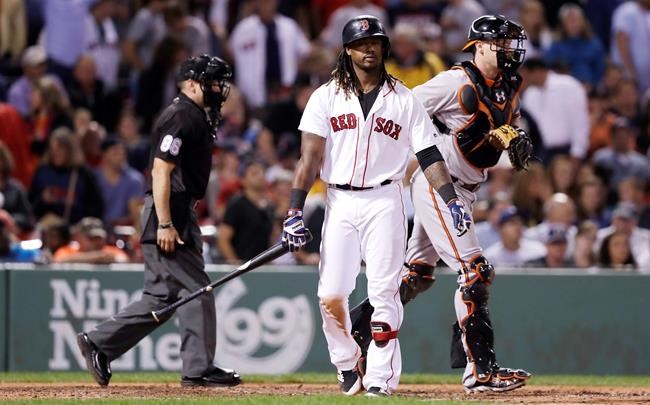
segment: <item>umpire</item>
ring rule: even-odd
[[[119,313],[99,324],[91,332],[78,334],[77,341],[90,373],[100,385],[107,386],[111,377],[110,362],[122,355],[159,326],[150,313],[169,305],[181,297],[210,283],[201,253],[201,236],[193,206],[204,196],[210,172],[214,133],[221,119],[220,111],[229,91],[230,67],[220,58],[204,55],[190,58],[182,63],[179,77],[181,92],[161,114],[154,127],[149,166],[151,173],[142,218],[143,229],[141,241],[145,265],[143,298],[126,307]],[[182,386],[233,386],[242,382],[235,371],[222,369],[213,364],[216,345],[216,314],[213,296],[205,295],[178,309],[179,329],[181,340]]]

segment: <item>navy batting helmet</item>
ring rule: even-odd
[[[342,40],[343,46],[347,46],[351,43],[357,40],[370,37],[380,37],[384,42],[386,55],[390,47],[390,42],[383,24],[376,17],[369,15],[362,15],[354,18],[347,22],[344,27],[342,33]]]

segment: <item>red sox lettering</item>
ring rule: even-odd
[[[374,129],[375,132],[382,132],[396,141],[399,137],[402,126],[398,124],[393,122],[393,120],[387,120],[381,116],[376,119],[376,125]]]
[[[375,120],[375,124],[374,131],[376,132],[383,133],[396,141],[399,137],[402,127],[402,126],[396,123],[392,120],[381,117],[377,117]],[[338,116],[329,118],[333,131],[336,132],[347,129],[357,129],[357,119],[355,114],[350,113],[346,114],[342,114]]]
[[[331,117],[330,122],[332,126],[333,131],[336,132],[346,129],[356,129],[357,125],[357,119],[355,114],[349,113],[347,114],[342,114],[336,117]]]

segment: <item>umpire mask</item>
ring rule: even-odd
[[[521,25],[500,15],[484,15],[473,21],[469,30],[467,44],[463,47],[463,51],[473,51],[474,45],[477,41],[485,41],[490,43],[490,49],[496,52],[498,68],[508,75],[515,75],[523,63],[525,55],[524,41],[527,37]]]
[[[230,80],[232,77],[232,72],[230,66],[219,57],[211,57],[208,55],[203,55],[196,57],[192,57],[183,62],[181,66],[181,76],[183,80],[191,79],[199,83],[203,94],[203,100],[204,106],[208,111],[209,118],[212,126],[215,128],[219,125],[222,119],[221,114],[221,109],[228,96],[230,89]],[[215,86],[219,87],[219,91],[213,91]]]

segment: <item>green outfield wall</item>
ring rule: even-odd
[[[535,271],[499,273],[491,290],[490,309],[496,336],[496,349],[499,361],[505,366],[526,368],[535,373],[578,374],[650,374],[650,353],[645,346],[650,340],[650,326],[647,312],[650,307],[650,275],[616,274],[606,271],[587,275],[576,272]],[[142,270],[130,271],[112,270],[106,267],[83,270],[31,269],[12,269],[6,265],[0,275],[0,368],[9,371],[78,370],[84,362],[76,348],[75,335],[114,313],[140,295],[143,279]],[[216,362],[244,373],[282,373],[312,371],[331,371],[316,298],[317,272],[314,267],[266,267],[231,281],[214,292],[218,321],[218,342]],[[408,305],[400,337],[405,372],[448,373],[451,327],[454,320],[453,297],[456,276],[449,271],[439,275],[433,288]],[[112,363],[113,370],[180,370],[179,338],[173,318],[120,359]],[[351,306],[364,299],[365,279],[363,275],[358,278],[359,288],[350,298]],[[233,268],[216,265],[209,274],[215,279]]]

